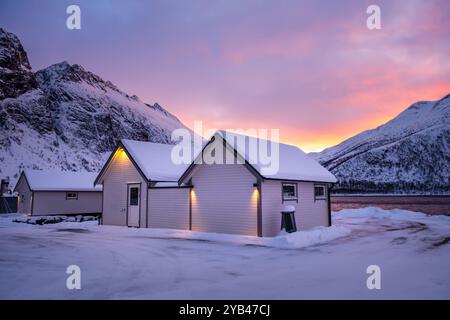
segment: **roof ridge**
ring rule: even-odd
[[[305,153],[301,148],[296,145],[282,142],[277,142],[269,139],[265,139],[261,138],[234,132],[221,129],[223,130],[217,130],[215,134],[214,135],[219,134],[217,133],[223,134],[224,132],[225,136],[227,134],[238,136],[241,136],[255,139],[263,141],[267,141],[269,142],[287,146],[299,149],[300,150]]]

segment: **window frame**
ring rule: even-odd
[[[66,194],[66,200],[78,200],[78,192],[74,191],[67,191]],[[69,194],[73,194],[76,196],[74,197],[70,197]]]
[[[314,201],[321,200],[327,200],[327,189],[325,184],[314,184]],[[319,196],[316,195],[316,187],[321,187],[323,190],[323,195]]]
[[[282,203],[289,201],[294,201],[298,203],[298,184],[293,182],[282,182],[281,185],[281,189]],[[284,191],[284,186],[294,186],[294,190],[295,194],[293,197],[286,197]]]
[[[130,187],[129,189],[129,193],[128,206],[140,206],[140,187],[134,186],[136,187]],[[135,197],[132,197],[132,190],[135,189],[137,190],[136,198],[135,198],[137,202],[135,203],[137,204],[132,204],[132,199]]]

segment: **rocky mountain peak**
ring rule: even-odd
[[[22,70],[31,71],[31,66],[28,59],[27,54],[24,49],[20,41],[17,36],[0,28],[0,67],[5,68],[11,70]]]
[[[77,64],[70,64],[66,61],[64,61],[59,63],[52,65],[42,70],[39,70],[36,74],[37,80],[39,84],[44,86],[48,85],[52,85],[58,83],[62,81],[79,83],[83,82],[87,83],[87,84],[105,91],[108,89],[119,92],[121,91],[113,84],[109,81],[105,81],[100,77],[91,72],[86,70],[81,66]]]
[[[14,98],[27,91],[37,87],[37,83],[34,75],[31,71],[31,67],[26,53],[20,41],[17,36],[0,28],[0,99],[9,98]]]
[[[9,177],[13,186],[23,169],[59,169],[71,171],[98,171],[121,138],[172,144],[171,135],[173,130],[185,127],[177,118],[158,104],[152,105],[144,103],[137,96],[126,94],[109,81],[105,80],[77,64],[71,64],[65,61],[50,66],[33,74],[31,70],[26,54],[16,36],[1,29],[0,52],[3,58],[0,67],[0,178]]]

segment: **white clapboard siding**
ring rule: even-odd
[[[22,174],[15,188],[19,195],[18,200],[18,213],[27,214],[31,214],[32,193],[30,189],[29,188],[24,175]]]
[[[196,168],[192,178],[192,183],[194,187],[191,195],[192,201],[192,230],[197,231],[227,233],[245,235],[257,235],[257,189],[252,185],[256,182],[256,178],[241,164],[214,164],[212,165],[200,164]]]
[[[66,191],[35,191],[33,194],[33,215],[52,215],[75,214],[97,214],[101,213],[102,205],[102,192],[78,192],[78,199],[66,199]]]
[[[119,151],[114,157],[108,167],[103,177],[103,213],[102,217],[104,225],[114,225],[127,226],[127,184],[132,183],[141,183],[140,204],[140,226],[144,228],[146,224],[147,188],[147,184],[137,169],[128,157],[125,152]]]
[[[282,203],[282,181],[273,181],[267,180],[262,183],[262,220],[263,236],[274,236],[280,231],[281,223],[281,216],[280,212],[285,205],[293,205],[296,209],[295,217],[298,230],[305,230],[317,226],[328,226],[328,205],[327,200],[314,200],[314,183],[310,182],[297,182],[298,188],[298,203],[294,201],[289,201]]]
[[[152,188],[148,190],[148,227],[153,228],[167,228],[189,230],[189,188]]]

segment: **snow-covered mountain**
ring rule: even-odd
[[[389,122],[372,130],[365,131],[333,147],[328,148],[319,153],[311,154],[333,173],[339,179],[339,184],[334,187],[337,192],[360,193],[422,193],[427,194],[450,193],[450,94],[437,101],[424,101],[415,103]]]
[[[25,168],[41,169],[52,168],[74,171],[94,171],[100,168],[108,154],[122,138],[165,143],[171,143],[171,133],[175,128],[185,127],[176,117],[157,104],[152,105],[144,103],[137,97],[128,95],[109,82],[75,64],[71,65],[66,62],[58,63],[33,74],[26,54],[19,40],[15,35],[0,28],[0,179],[9,176],[13,185],[20,171]]]

